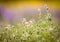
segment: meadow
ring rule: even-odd
[[[37,17],[38,17],[37,21],[33,19],[32,19],[28,21],[27,20],[26,18],[23,18],[20,23],[12,23],[14,24],[5,23],[1,26],[0,27],[0,42],[60,42],[60,28],[59,28],[57,23],[51,21],[53,20],[51,15],[48,11],[43,17],[43,14],[40,12]],[[47,9],[46,10],[47,12]]]

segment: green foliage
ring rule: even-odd
[[[27,20],[24,18],[23,19],[21,22],[22,23],[17,23],[12,25],[10,24],[3,24],[1,28],[0,29],[0,42],[60,42],[60,30],[59,32],[60,29],[57,25],[57,24],[52,23],[52,21],[51,14],[47,13],[47,14],[43,16],[44,15],[40,13],[39,15],[38,13],[38,20],[36,22],[34,19],[29,21],[25,21]]]

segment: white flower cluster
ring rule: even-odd
[[[13,28],[14,28],[14,26],[10,24],[8,24],[5,28],[9,30]]]
[[[33,24],[32,21],[27,21],[29,22],[25,22],[26,26],[31,26]]]
[[[34,19],[32,20],[27,21],[26,18],[23,18],[21,23],[11,25],[11,24],[6,25],[3,29],[3,26],[0,33],[0,41],[5,42],[60,42],[60,27],[59,27],[55,24],[53,23],[51,24],[52,21],[51,20],[50,21],[51,17],[48,13],[43,17],[41,13],[40,13],[38,17],[40,18],[36,21]],[[40,11],[40,9],[37,10]],[[7,30],[6,31],[6,29],[7,29]]]

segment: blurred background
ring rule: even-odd
[[[5,21],[9,23],[17,22],[21,22],[19,21],[23,18],[26,18],[28,20],[32,19],[36,19],[37,21],[37,16],[41,11],[42,14],[46,14],[45,7],[48,7],[49,8],[49,12],[56,18],[59,20],[60,20],[60,4],[59,6],[60,2],[60,1],[56,0],[48,1],[50,0],[3,0],[1,1],[0,2],[0,22],[4,22]]]

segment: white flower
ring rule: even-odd
[[[9,29],[8,25],[7,27],[4,28]]]
[[[4,28],[9,29],[11,29],[13,27],[9,24]]]
[[[10,27],[12,25],[9,24],[6,26]]]
[[[32,23],[31,19],[29,22],[32,24]]]
[[[26,25],[30,23],[29,22],[25,22]]]
[[[25,22],[26,26],[32,26],[32,24],[33,24],[31,20],[27,22]]]
[[[30,35],[26,32],[21,36],[26,37],[28,37]]]
[[[49,31],[52,31],[53,29],[54,28],[49,28]]]
[[[30,23],[29,22],[25,22],[26,27],[27,26],[30,26]]]

